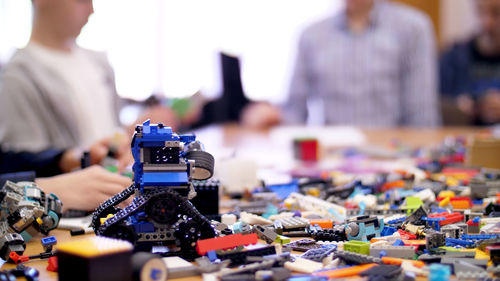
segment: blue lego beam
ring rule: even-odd
[[[184,171],[182,172],[165,172],[161,173],[155,172],[147,173],[143,173],[142,182],[142,186],[179,186],[188,184],[188,174]]]

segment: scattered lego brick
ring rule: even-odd
[[[272,221],[269,220],[257,215],[245,212],[241,212],[240,215],[240,217],[241,221],[251,225],[259,224],[263,225],[267,225],[272,224]]]
[[[348,241],[343,244],[344,250],[345,251],[347,251],[361,254],[368,255],[370,254],[370,244],[369,242],[355,241]]]
[[[372,256],[377,257],[381,257],[382,252],[383,254],[384,252],[385,256],[397,258],[408,259],[413,259],[415,255],[415,247],[409,246],[371,246],[369,249],[369,254]],[[345,243],[344,245],[344,250],[345,248]]]
[[[305,252],[311,249],[321,248],[321,247],[315,240],[309,239],[300,239],[302,240],[298,240],[291,243],[284,244],[283,247],[292,248],[294,251]]]
[[[302,273],[306,273],[310,274],[323,268],[323,264],[322,263],[302,258],[296,258],[294,262],[287,262],[285,263],[285,267],[293,272]]]
[[[228,235],[222,237],[210,238],[211,239],[198,240],[196,243],[196,249],[199,255],[205,255],[208,251],[223,250],[231,249],[240,246],[245,246],[258,243],[258,238],[256,234],[243,235],[239,232],[238,234]]]

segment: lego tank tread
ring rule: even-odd
[[[108,210],[108,208],[113,207],[119,204],[127,199],[134,193],[135,189],[135,185],[133,183],[132,185],[125,189],[121,192],[115,195],[104,202],[94,211],[92,221],[91,227],[94,228],[94,229],[97,234],[97,230],[100,226],[100,218],[104,217],[103,215],[104,211]]]
[[[96,234],[105,236],[106,232],[110,227],[118,225],[127,218],[147,205],[152,200],[161,196],[165,196],[170,200],[174,201],[176,206],[178,206],[178,211],[176,215],[184,215],[194,221],[199,228],[203,239],[215,237],[216,233],[210,223],[210,221],[198,212],[191,202],[173,190],[167,189],[158,190],[152,191],[140,197],[136,197],[132,203],[125,208],[116,213],[114,216],[108,219],[97,229]],[[188,249],[183,249],[184,251]]]

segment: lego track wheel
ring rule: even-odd
[[[146,208],[148,214],[151,219],[157,223],[162,224],[171,224],[178,220],[177,212],[178,206],[172,199],[164,195],[160,195],[156,197],[158,198],[153,198],[148,204]]]
[[[192,177],[197,180],[205,180],[211,178],[213,174],[214,166],[214,157],[207,152],[203,151],[191,151],[186,154],[186,158],[190,160],[195,160],[195,171]]]

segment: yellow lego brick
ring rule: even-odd
[[[445,199],[441,200],[440,204],[439,202],[439,207],[443,207],[448,205],[450,202],[450,197],[445,197]]]
[[[127,241],[121,240],[98,236],[94,236],[88,238],[62,243],[57,247],[57,251],[84,257],[92,257],[105,255],[133,251],[133,245]]]
[[[103,224],[104,224],[105,221],[110,218],[114,217],[114,215],[112,214],[107,214],[109,215],[104,218],[100,218],[100,223]]]
[[[472,249],[476,251],[475,259],[488,259],[488,260],[490,259],[490,255],[486,253],[485,252],[478,249]]]
[[[42,226],[43,222],[41,218],[37,218],[36,221],[40,226],[41,224]]]
[[[436,197],[447,197],[451,198],[455,197],[455,193],[454,192],[449,190],[447,190],[439,192],[438,196]]]

